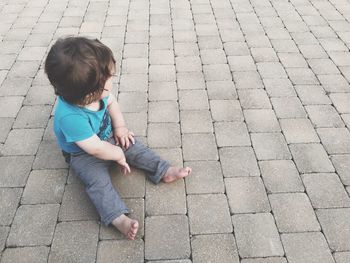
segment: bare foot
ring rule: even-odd
[[[138,221],[130,218],[123,214],[117,218],[113,220],[112,224],[122,233],[126,236],[125,237],[131,240],[134,240],[136,236],[138,229],[139,225]]]
[[[162,177],[163,182],[168,183],[170,183],[181,178],[183,178],[187,176],[191,173],[192,169],[189,167],[182,168],[170,167],[167,171],[163,178]]]

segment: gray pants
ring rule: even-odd
[[[84,183],[86,188],[86,192],[96,208],[101,218],[101,221],[106,225],[111,224],[113,220],[123,214],[128,213],[128,210],[117,191],[112,184],[109,173],[109,168],[113,161],[106,161],[95,158],[95,157],[84,152],[70,154],[70,166],[76,174]],[[135,144],[130,146],[124,153],[128,164],[144,171],[148,179],[157,184],[158,184],[170,166],[169,162],[163,160],[151,150],[136,140]],[[111,139],[110,143],[114,143],[114,139]]]

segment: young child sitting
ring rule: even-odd
[[[112,79],[115,72],[115,60],[111,50],[99,41],[80,37],[69,37],[59,40],[51,47],[45,62],[45,71],[58,97],[58,101],[54,117],[54,130],[59,146],[74,172],[84,182],[87,194],[93,203],[105,225],[113,225],[129,239],[135,239],[139,225],[137,221],[126,216],[128,210],[112,183],[108,171],[111,163],[118,163],[124,175],[130,173],[130,165],[143,170],[148,178],[156,184],[161,181],[169,183],[189,175],[192,168],[178,168],[170,166],[169,162],[163,160],[155,153],[134,138],[134,134],[127,128],[116,98],[111,94],[112,86]]]

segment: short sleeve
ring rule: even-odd
[[[65,137],[67,142],[75,142],[87,139],[91,137],[95,134],[89,122],[88,118],[85,117],[81,115],[76,114],[72,114],[64,117],[60,120],[60,126],[61,130]]]

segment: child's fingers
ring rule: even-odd
[[[128,149],[130,144],[129,142],[129,138],[127,136],[125,139],[125,149]]]
[[[119,143],[119,139],[115,136],[114,141],[115,139],[115,145],[117,145],[118,147]]]
[[[123,147],[124,149],[125,145],[125,138],[123,137],[120,138],[120,143],[121,147]]]
[[[134,134],[132,133],[130,133],[128,137],[129,137],[129,138],[133,145],[134,144],[135,144]]]
[[[125,173],[124,174],[132,172],[131,171],[129,166],[126,162],[124,168],[125,169]]]

